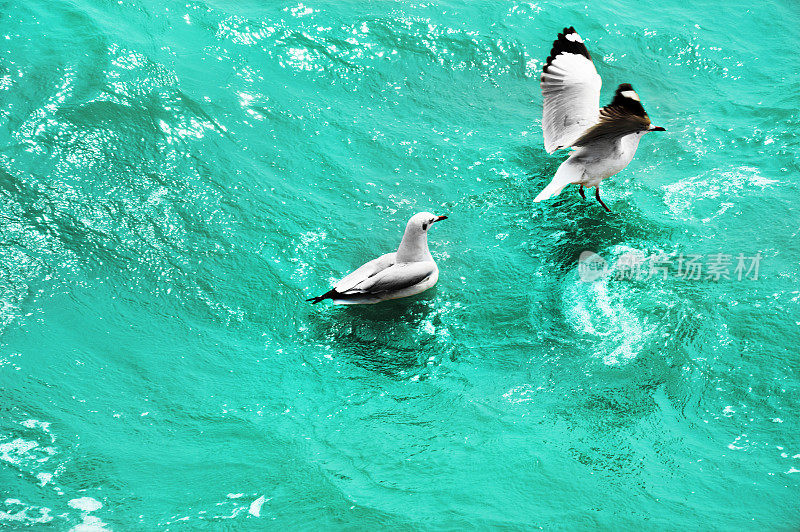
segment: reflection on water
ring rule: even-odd
[[[397,379],[420,378],[426,367],[434,365],[450,350],[447,329],[443,324],[436,303],[438,288],[434,287],[416,296],[388,301],[373,305],[333,305],[313,315],[310,335],[319,343],[333,350],[337,356],[367,370],[379,372]]]

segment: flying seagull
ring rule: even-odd
[[[448,218],[444,216],[436,216],[426,211],[413,215],[408,222],[401,242],[396,252],[388,253],[366,263],[339,281],[334,288],[323,295],[307,299],[315,304],[326,299],[332,299],[335,304],[374,304],[385,300],[401,298],[420,293],[435,285],[438,279],[439,270],[428,249],[427,233],[433,223]]]
[[[599,185],[605,179],[623,170],[632,160],[642,136],[649,131],[665,131],[662,127],[653,126],[632,86],[626,83],[619,85],[611,103],[598,110],[601,84],[601,80],[582,39],[572,26],[559,33],[544,67],[541,82],[543,97],[543,118],[542,122],[545,149],[549,154],[560,148],[575,147],[568,159],[561,164],[553,179],[533,201],[538,202],[559,194],[567,184],[578,184],[581,197],[586,200],[583,187],[596,187],[595,198],[606,210],[611,211],[600,198]]]

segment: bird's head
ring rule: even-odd
[[[427,232],[433,223],[446,219],[447,219],[447,216],[438,216],[428,212],[420,212],[411,217],[406,228],[406,234],[423,234]]]
[[[636,124],[636,133],[640,136],[652,131],[665,131],[665,128],[652,125],[650,119],[643,106],[640,97],[630,84],[624,83],[617,88],[614,98],[609,106],[601,109],[601,117],[610,118],[625,119],[630,118],[633,123]]]
[[[401,262],[410,262],[426,260],[433,260],[428,249],[427,240],[427,232],[433,223],[446,219],[446,216],[438,216],[428,212],[422,212],[412,216],[407,225],[401,242],[397,252],[397,260]]]

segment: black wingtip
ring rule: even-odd
[[[624,109],[628,113],[644,118],[648,118],[648,116],[642,105],[638,95],[630,83],[624,83],[619,85],[615,93],[615,95],[609,107],[616,107]]]
[[[562,32],[558,34],[557,38],[554,42],[549,56],[546,61],[543,71],[547,73],[547,69],[559,54],[565,53],[569,53],[582,55],[591,61],[591,56],[582,39],[573,26],[563,28]],[[570,38],[571,35],[575,35],[575,37]]]

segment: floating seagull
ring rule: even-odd
[[[422,212],[413,216],[408,222],[401,242],[396,252],[385,254],[363,265],[339,281],[333,289],[322,295],[308,299],[315,304],[326,299],[332,299],[335,304],[371,304],[418,294],[435,285],[438,279],[439,270],[428,249],[427,233],[432,223],[446,219],[446,216],[437,216],[427,212]]]
[[[583,187],[596,187],[595,198],[606,210],[611,211],[600,198],[599,185],[605,179],[623,170],[632,160],[642,136],[649,131],[665,131],[662,127],[653,126],[636,93],[630,84],[620,84],[610,105],[598,110],[601,82],[584,42],[574,28],[570,27],[559,33],[544,67],[541,82],[543,97],[543,128],[545,149],[549,154],[558,149],[572,147],[576,148],[567,160],[561,164],[553,179],[533,201],[538,202],[559,194],[567,184],[578,184],[581,197],[585,199]]]

